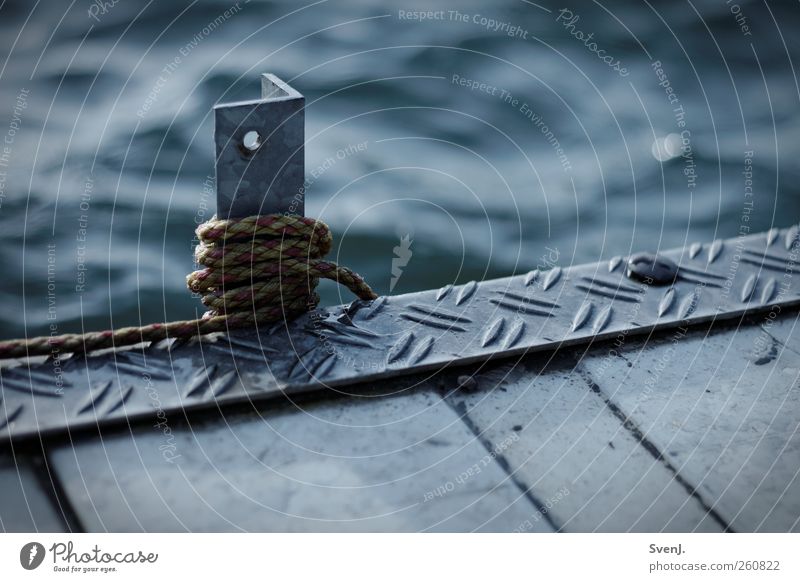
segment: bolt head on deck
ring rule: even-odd
[[[630,257],[627,266],[627,276],[632,279],[653,285],[665,285],[672,284],[677,278],[679,271],[678,265],[671,260],[651,253],[639,253]]]

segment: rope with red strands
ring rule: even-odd
[[[332,245],[332,237],[329,227],[319,220],[294,215],[271,214],[221,220],[215,217],[199,226],[196,231],[200,243],[195,250],[196,262],[204,268],[191,273],[186,277],[188,289],[200,295],[203,303],[209,309],[201,319],[161,323],[96,332],[39,337],[0,342],[0,359],[77,352],[85,352],[171,338],[184,338],[292,318],[318,306],[319,297],[315,290],[320,278],[330,279],[348,288],[361,299],[369,300],[378,297],[361,276],[346,267],[324,260]]]

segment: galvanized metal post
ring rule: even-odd
[[[259,214],[276,213],[304,214],[304,97],[273,74],[262,74],[262,97],[258,100],[221,104],[214,107],[215,119],[217,212],[219,218],[242,217]]]

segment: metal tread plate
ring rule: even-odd
[[[787,229],[686,247],[661,254],[680,265],[680,277],[671,285],[660,287],[637,283],[625,276],[626,262],[621,256],[606,262],[540,271],[479,283],[472,283],[317,310],[295,320],[253,330],[92,354],[10,362],[0,366],[0,439],[23,439],[121,422],[161,420],[171,413],[219,407],[325,388],[342,393],[358,392],[355,383],[544,350],[720,319],[729,319],[760,311],[776,312],[800,303],[799,287],[793,276],[800,234],[797,225]]]

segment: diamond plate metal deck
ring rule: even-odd
[[[0,369],[0,439],[28,439],[125,422],[159,422],[168,416],[319,390],[347,393],[358,392],[357,383],[409,373],[429,371],[500,357],[512,358],[530,352],[592,342],[761,312],[768,318],[800,303],[800,287],[794,276],[799,240],[798,226],[762,234],[695,245],[662,254],[679,264],[682,274],[674,284],[662,287],[640,284],[626,277],[623,256],[601,263],[548,270],[490,281],[466,284],[318,310],[295,320],[256,330],[212,335],[183,342],[167,342],[62,359],[58,375],[51,359],[5,362]]]

